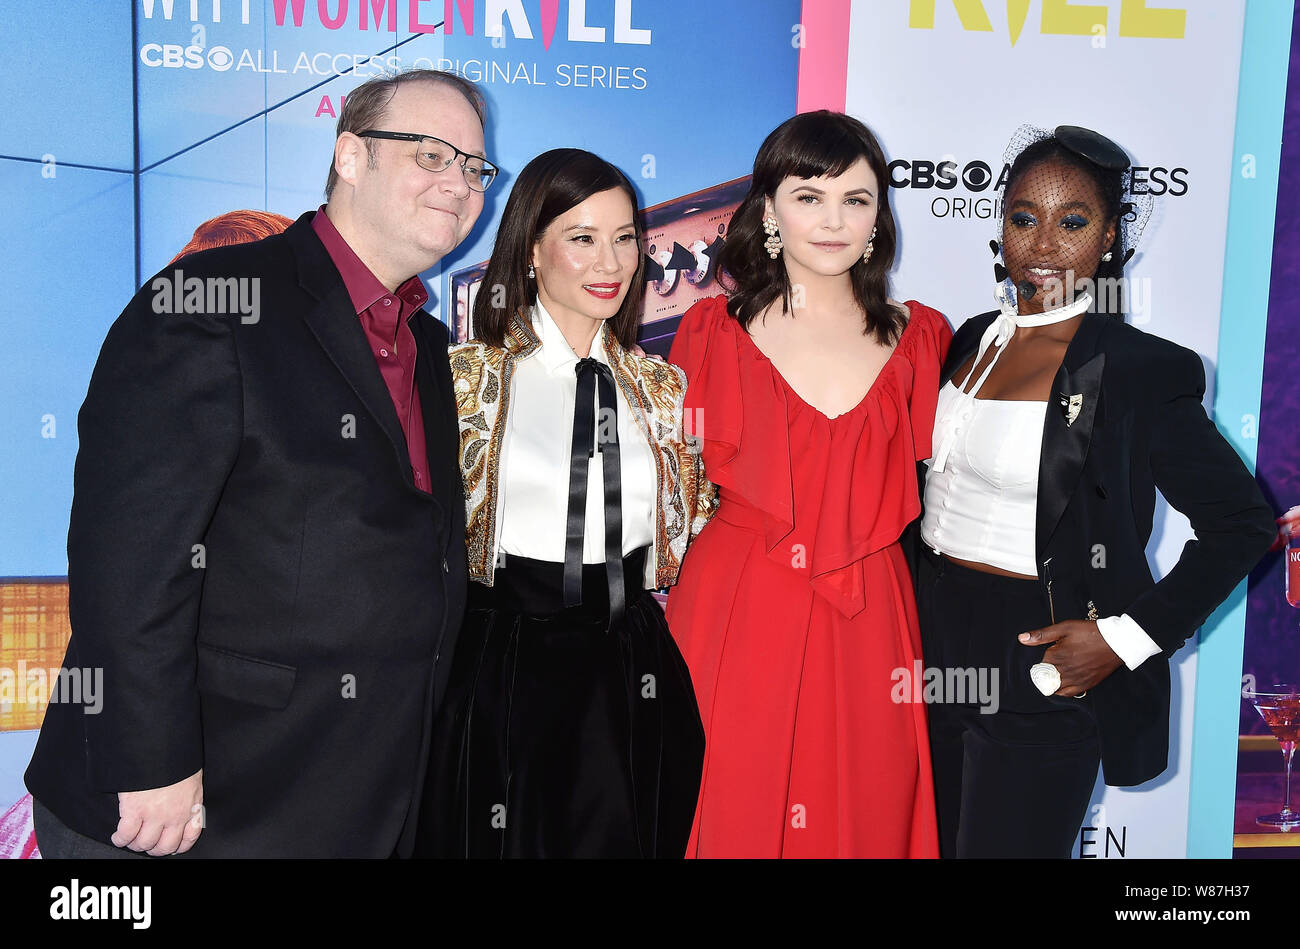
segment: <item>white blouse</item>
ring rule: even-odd
[[[541,342],[540,348],[517,362],[513,374],[508,423],[503,437],[497,556],[504,554],[563,563],[566,543],[570,457],[577,382],[575,366],[580,359],[539,300],[532,312],[532,325]],[[622,390],[616,384],[622,501],[622,554],[653,545],[657,497],[656,461]],[[603,470],[598,453],[589,460],[583,563],[605,563]],[[608,365],[603,339],[609,328],[603,325],[591,344],[590,356]]]

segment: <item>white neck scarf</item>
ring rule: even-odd
[[[1038,314],[1020,314],[1008,295],[1002,283],[995,288],[995,298],[999,305],[1000,314],[991,322],[981,338],[971,371],[958,387],[962,391],[989,347],[995,345],[997,350],[969,393],[963,391],[949,413],[942,421],[943,437],[932,464],[933,470],[942,472],[956,439],[956,433],[950,425],[945,424],[954,412],[960,412],[973,401],[1018,327],[1036,327],[1062,322],[1088,310],[1092,302],[1092,296],[1085,292],[1070,303]]]

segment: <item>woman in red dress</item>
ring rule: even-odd
[[[871,131],[851,117],[824,111],[796,116],[771,133],[756,156],[751,189],[733,217],[720,263],[730,294],[698,302],[682,319],[670,357],[688,376],[685,413],[711,479],[720,489],[720,509],[689,550],[667,608],[669,624],[691,671],[706,733],[707,755],[688,857],[932,857],[938,850],[925,711],[910,685],[921,650],[913,588],[898,538],[919,512],[916,461],[929,457],[939,372],[952,333],[941,314],[914,301],[902,305],[886,297],[896,243],[885,158]]]

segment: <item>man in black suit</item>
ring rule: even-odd
[[[341,115],[324,208],[303,215],[281,235],[184,257],[141,289],[107,334],[79,419],[80,441],[68,545],[71,635],[65,668],[103,670],[102,712],[90,715],[74,704],[51,703],[25,780],[34,797],[38,845],[49,857],[186,853],[192,856],[381,857],[410,854],[433,717],[443,689],[465,601],[464,513],[456,417],[444,326],[421,309],[427,297],[418,276],[464,240],[479,214],[494,169],[483,160],[483,100],[476,87],[449,73],[415,71],[369,81],[351,93]]]

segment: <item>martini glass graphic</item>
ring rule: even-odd
[[[1267,691],[1250,688],[1243,690],[1243,696],[1252,703],[1279,742],[1283,754],[1285,770],[1284,795],[1282,810],[1278,813],[1257,817],[1257,824],[1276,827],[1288,831],[1300,825],[1300,813],[1292,810],[1290,804],[1292,761],[1297,741],[1300,737],[1300,686],[1289,684],[1277,684],[1269,687]]]

